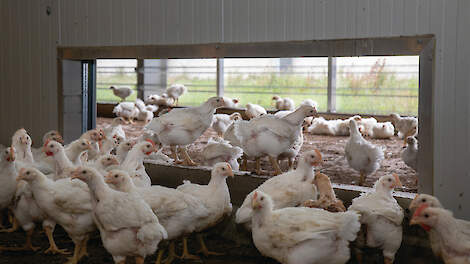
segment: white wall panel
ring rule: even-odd
[[[434,188],[445,204],[456,210],[457,215],[465,215],[470,218],[470,206],[467,201],[459,210],[459,202],[469,198],[463,187],[470,183],[468,163],[470,143],[467,136],[470,132],[469,85],[469,27],[468,16],[470,9],[469,0],[261,0],[257,1],[241,0],[143,0],[139,1],[117,0],[84,1],[58,0],[6,0],[0,2],[0,22],[3,34],[10,37],[0,39],[0,119],[5,126],[0,132],[1,143],[8,143],[11,133],[19,126],[26,126],[34,132],[34,138],[38,139],[44,130],[57,127],[57,88],[56,45],[71,46],[90,46],[232,42],[278,41],[314,39],[355,38],[425,34],[434,34],[436,38],[434,87],[435,101],[434,125],[435,147],[435,171]],[[45,6],[52,6],[51,16],[46,15]],[[15,115],[10,114],[12,105],[17,111]]]

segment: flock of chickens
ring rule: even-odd
[[[164,253],[161,241],[169,241],[166,263],[170,263],[176,258],[195,260],[200,258],[188,252],[188,237],[195,232],[205,256],[218,253],[207,250],[201,233],[212,227],[233,212],[226,177],[234,177],[233,170],[238,170],[238,158],[243,156],[242,169],[246,169],[246,159],[255,159],[259,170],[260,158],[268,156],[276,174],[250,193],[236,213],[235,221],[251,230],[255,246],[264,255],[288,264],[327,263],[346,263],[350,257],[349,243],[355,241],[360,245],[382,248],[385,263],[392,263],[402,240],[403,211],[392,195],[393,190],[401,185],[398,175],[384,175],[375,183],[374,190],[355,199],[347,210],[335,194],[327,175],[315,172],[315,167],[322,163],[322,156],[318,149],[301,154],[296,167],[284,173],[280,170],[278,160],[287,158],[291,164],[302,143],[302,127],[315,125],[315,119],[309,124],[305,120],[317,115],[315,102],[308,100],[296,109],[284,110],[276,115],[261,113],[258,105],[247,105],[247,115],[254,118],[244,121],[238,113],[230,115],[214,115],[217,108],[228,107],[238,102],[228,98],[214,96],[198,107],[173,109],[149,121],[143,134],[138,139],[127,139],[121,125],[127,121],[120,115],[107,128],[90,130],[74,141],[64,146],[61,135],[56,131],[47,132],[43,138],[43,148],[32,149],[32,141],[26,130],[20,129],[13,134],[11,146],[3,149],[0,164],[0,209],[9,209],[12,227],[2,231],[11,232],[20,227],[26,232],[26,244],[20,248],[0,247],[0,250],[38,250],[30,241],[36,225],[41,223],[51,245],[45,253],[70,254],[55,244],[53,234],[56,224],[61,225],[75,244],[73,255],[68,263],[76,263],[87,254],[87,242],[91,234],[98,228],[104,246],[116,263],[125,263],[127,257],[134,258],[136,263],[144,263],[145,257],[158,251],[157,263],[161,263]],[[470,223],[454,218],[451,212],[444,209],[435,197],[419,194],[409,207],[415,211],[410,223],[420,225],[429,232],[434,252],[447,263],[470,263]],[[212,138],[202,152],[206,165],[212,166],[210,182],[204,186],[186,181],[175,189],[152,184],[144,165],[144,158],[166,163],[196,165],[187,152],[187,146],[195,141],[211,124],[222,138]],[[350,166],[361,172],[361,180],[377,169],[383,156],[383,150],[364,139],[362,133],[369,131],[368,123],[358,116],[346,120],[350,137],[345,148],[345,156]],[[417,147],[415,138],[411,135],[417,132],[408,119],[397,116],[395,126],[411,146]],[[176,255],[174,240],[183,239],[183,255]],[[289,100],[273,98],[279,107],[289,105]],[[164,154],[160,145],[167,146],[171,149],[170,158]]]

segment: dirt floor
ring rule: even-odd
[[[317,170],[322,172],[329,176],[333,183],[350,184],[357,184],[360,174],[348,166],[346,159],[342,158],[344,154],[344,147],[347,141],[348,137],[331,136],[321,136],[304,133],[304,143],[300,152],[300,156],[304,152],[317,148],[322,153],[324,162]],[[410,168],[401,160],[400,155],[403,148],[403,141],[396,137],[389,139],[369,139],[375,144],[386,147],[385,158],[380,169],[366,178],[366,186],[372,187],[376,180],[382,176],[394,173],[398,174],[404,186],[400,191],[411,192],[417,192],[417,176],[415,171]],[[202,162],[197,153],[202,150],[210,137],[216,137],[216,132],[209,128],[197,141],[188,148],[191,156],[197,162]],[[141,134],[144,124],[143,122],[138,121],[134,124],[124,126],[127,136],[132,138],[137,137]],[[109,125],[112,119],[108,118],[97,118],[97,127],[105,127]],[[261,164],[263,170],[271,170],[271,166],[266,158]],[[254,169],[254,162],[248,162],[249,169]],[[287,170],[287,160],[282,165],[283,170]]]

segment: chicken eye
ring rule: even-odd
[[[392,181],[389,177],[388,181],[391,182]]]
[[[54,145],[51,145],[50,148],[54,148]]]
[[[429,215],[427,213],[423,216],[426,218],[429,218]]]
[[[218,99],[216,99],[216,102],[220,102],[220,100]]]
[[[425,203],[426,201],[425,197],[424,199],[423,197],[422,202]]]
[[[112,160],[110,159],[112,158],[107,158],[108,161]]]
[[[83,143],[82,142],[82,146],[85,146],[87,144]]]
[[[314,158],[314,156],[312,155],[309,157]]]
[[[225,171],[225,168],[222,168],[223,171]]]
[[[263,201],[264,199],[264,197],[261,197],[260,200]]]
[[[87,173],[85,169],[84,171],[83,169],[82,174],[86,174]]]
[[[30,171],[27,171],[26,174],[29,175],[30,175]]]
[[[116,174],[113,176],[116,178],[118,178],[118,175]]]

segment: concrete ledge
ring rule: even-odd
[[[174,188],[182,184],[184,180],[188,180],[194,183],[203,184],[207,184],[210,179],[210,168],[201,166],[197,167],[190,167],[175,165],[171,165],[173,166],[156,164],[151,161],[145,161],[146,170],[153,182],[151,183]],[[403,225],[403,230],[404,234],[403,241],[403,245],[421,248],[429,253],[430,245],[425,231],[418,227],[414,226],[412,227],[408,225],[411,216],[409,210],[407,209],[415,194],[402,192],[396,192],[394,195],[398,202],[405,210],[405,217]],[[265,181],[269,177],[253,175],[249,172],[235,172],[235,177],[226,179],[230,191],[232,204],[237,207],[241,205],[247,194],[256,188]],[[350,205],[352,200],[363,192],[368,192],[372,188],[356,186],[339,184],[333,184],[336,194],[344,203],[347,208]]]

